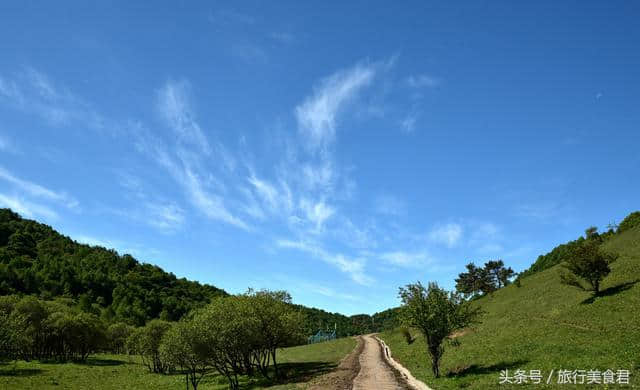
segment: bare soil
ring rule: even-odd
[[[360,370],[360,360],[359,358],[365,346],[365,342],[362,336],[358,336],[357,339],[358,343],[354,350],[341,361],[336,369],[320,377],[313,380],[308,388],[311,390],[351,390],[353,387],[353,383],[354,379],[358,374]]]
[[[364,348],[359,358],[360,366],[360,371],[353,381],[353,390],[369,390],[373,389],[382,390],[403,390],[408,388],[399,377],[396,371],[391,368],[384,358],[381,344],[371,335],[362,336],[364,343]]]

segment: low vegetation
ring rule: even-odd
[[[157,389],[166,390],[184,390],[186,386],[184,373],[179,370],[166,374],[156,374],[150,373],[139,357],[134,355],[97,354],[89,357],[85,363],[73,362],[52,364],[46,361],[19,361],[7,364],[0,363],[0,388],[20,390],[54,390],[58,389],[81,390],[91,389],[112,390],[130,389],[135,390]],[[239,387],[245,389],[268,387],[273,390],[292,390],[298,388],[299,384],[304,383],[335,368],[340,360],[355,348],[356,342],[353,338],[343,338],[323,343],[286,348],[278,351],[278,357],[282,379],[277,383],[266,381],[260,376],[251,376],[243,375],[239,377]],[[223,390],[229,388],[227,379],[214,372],[202,377],[197,390]]]

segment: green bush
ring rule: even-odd
[[[617,232],[620,233],[633,228],[636,227],[640,226],[640,211],[637,211],[630,214],[619,224]]]

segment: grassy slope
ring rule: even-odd
[[[621,257],[612,267],[612,272],[603,283],[604,296],[590,300],[590,294],[559,283],[558,266],[524,278],[520,288],[512,285],[476,302],[486,311],[482,323],[473,331],[459,338],[462,344],[458,347],[448,346],[442,362],[442,372],[458,371],[458,375],[436,379],[431,375],[424,340],[415,332],[416,341],[408,346],[399,332],[386,332],[380,335],[390,347],[395,358],[399,360],[418,378],[437,389],[467,388],[478,389],[498,387],[500,369],[509,369],[512,375],[514,369],[541,369],[547,376],[552,369],[601,369],[628,369],[632,371],[630,382],[640,389],[640,281],[640,259],[640,227],[612,238],[605,245],[605,249],[619,253]],[[522,385],[514,385],[514,389],[527,387]]]
[[[121,355],[98,355],[86,364],[67,363],[63,364],[53,364],[34,362],[18,362],[16,373],[12,373],[13,364],[0,366],[0,389],[143,389],[185,389],[184,375],[171,375],[151,374],[137,359]],[[284,349],[278,352],[278,359],[289,378],[288,383],[269,387],[277,390],[295,388],[311,376],[318,375],[334,368],[339,360],[352,351],[356,344],[353,338],[343,338],[333,341]],[[198,389],[228,389],[226,380],[222,377],[211,375],[204,378]],[[264,386],[260,383],[255,381],[249,383],[248,378],[243,378],[243,383],[253,388]]]

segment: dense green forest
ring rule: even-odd
[[[151,319],[177,320],[194,308],[206,303],[213,297],[228,295],[225,291],[215,287],[179,278],[154,265],[141,263],[128,254],[120,255],[114,250],[77,243],[68,237],[61,235],[50,227],[32,220],[25,219],[8,209],[0,209],[0,295],[19,294],[35,295],[45,300],[60,297],[72,298],[77,301],[84,311],[99,315],[105,319],[140,325]]]
[[[108,323],[124,323],[137,326],[141,326],[153,319],[176,321],[192,310],[204,306],[215,297],[228,295],[224,290],[208,285],[176,277],[157,266],[140,262],[128,254],[118,254],[115,250],[79,243],[57,232],[50,227],[32,220],[24,219],[10,209],[0,209],[0,295],[32,295],[46,301],[56,298],[64,298],[83,312],[95,314]],[[370,316],[365,314],[350,317],[337,313],[330,313],[323,310],[296,305],[305,315],[305,331],[310,335],[318,330],[336,327],[338,336],[368,333],[385,329],[395,324],[387,311]]]

